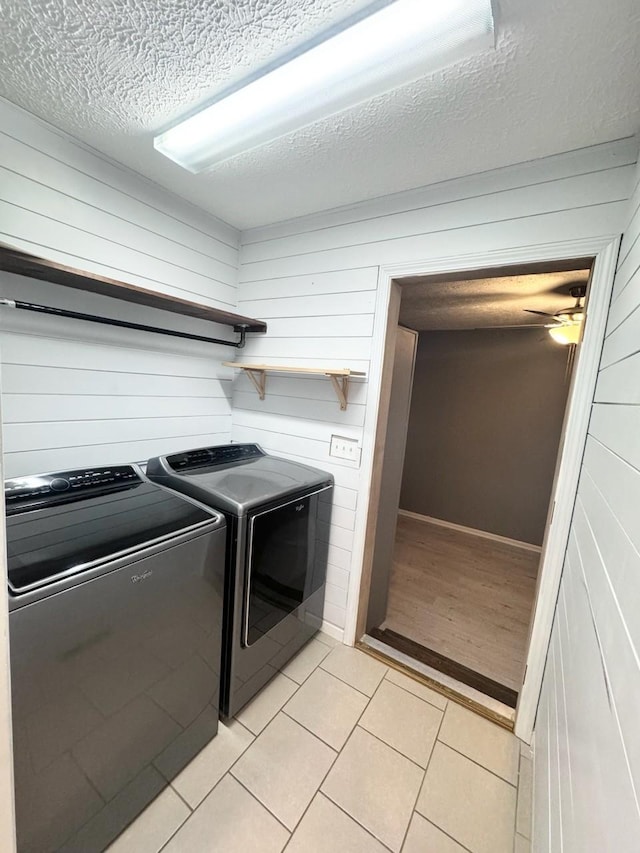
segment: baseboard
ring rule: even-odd
[[[340,628],[323,619],[320,630],[324,633],[330,636],[334,639],[341,643],[345,642],[344,641],[344,629]]]
[[[524,542],[477,529],[471,528],[465,526],[401,509],[399,509],[397,514],[407,517],[412,518],[468,534],[505,544],[525,550],[534,552],[541,553],[541,547],[533,544]]]

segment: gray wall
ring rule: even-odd
[[[565,373],[568,350],[552,341],[543,329],[505,329],[492,330],[420,332],[400,505],[403,509],[534,544],[542,542],[568,388]]]

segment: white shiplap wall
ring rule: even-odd
[[[584,238],[617,237],[622,230],[637,152],[636,141],[626,140],[462,179],[244,233],[242,241],[239,292],[239,311],[268,319],[269,334],[250,343],[242,359],[305,366],[346,366],[366,371],[373,381],[354,383],[348,411],[341,414],[327,380],[268,376],[266,400],[260,402],[243,375],[236,378],[234,388],[233,438],[258,440],[267,449],[332,471],[336,478],[336,508],[330,530],[330,566],[325,620],[343,629],[348,599],[358,593],[376,411],[385,307],[377,296],[380,267],[431,261],[435,258],[460,258],[473,253],[494,253],[497,265],[510,249]],[[328,457],[331,433],[356,437],[363,443],[363,468]]]
[[[328,444],[332,433],[362,441],[368,389],[367,381],[355,379],[350,381],[348,409],[342,413],[329,380],[323,377],[303,378],[299,376],[267,375],[266,398],[261,402],[245,376],[236,378],[233,401],[233,440],[258,441],[264,449],[331,472],[335,476],[334,504],[331,523],[323,530],[330,543],[324,618],[340,630],[344,625],[361,478],[359,469],[354,463],[328,457]],[[268,323],[268,333],[263,340],[250,342],[239,360],[284,365],[348,367],[368,373],[376,297],[377,267],[364,267],[353,270],[297,276],[246,284],[240,293],[239,311],[253,311]]]
[[[635,853],[640,846],[640,309],[640,168],[625,224],[580,483],[535,732],[535,852]]]
[[[152,454],[230,440],[232,373],[220,365],[236,351],[229,348],[4,309],[0,309],[2,368],[5,477],[77,466],[144,460]],[[236,305],[239,236],[233,229],[72,140],[4,101],[0,101],[0,241],[28,252],[161,292],[231,311]],[[232,329],[0,272],[0,295],[222,338],[235,338]]]

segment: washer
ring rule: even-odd
[[[224,716],[234,716],[317,631],[322,622],[328,546],[328,537],[334,478],[326,472],[267,454],[257,444],[231,444],[193,450],[148,460],[146,472],[149,478],[196,499],[225,514],[228,532],[221,696],[221,708]]]
[[[218,717],[226,528],[223,516],[147,481],[136,466],[109,466],[33,476],[5,481],[15,784],[18,849],[22,853],[58,851],[102,852],[217,732]]]

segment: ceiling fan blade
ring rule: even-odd
[[[547,312],[544,312],[531,309],[523,309],[525,312],[549,318],[555,318],[555,315],[551,314]]]
[[[510,330],[529,329],[543,329],[550,328],[551,326],[547,324],[537,323],[522,323],[520,324],[504,324],[475,327],[470,327],[465,330],[474,330],[478,331],[483,330],[499,330],[506,329]],[[556,328],[555,323],[552,327]]]

